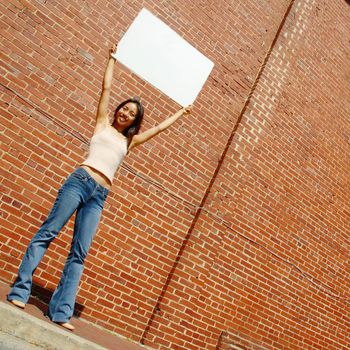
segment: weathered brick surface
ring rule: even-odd
[[[349,147],[350,143],[349,54],[350,14],[348,2],[343,0],[327,1],[302,0],[288,1],[145,1],[37,1],[12,0],[1,3],[1,60],[0,64],[1,114],[1,193],[0,278],[9,283],[14,279],[26,246],[47,214],[62,181],[84,158],[91,133],[109,44],[120,37],[144,5],[215,62],[214,70],[195,104],[192,114],[127,157],[115,180],[99,229],[88,257],[77,300],[77,312],[84,318],[113,331],[158,349],[347,349],[350,343],[349,208]],[[175,103],[122,67],[116,66],[111,108],[127,96],[142,95],[146,109],[144,129],[159,122],[178,108]],[[35,273],[34,282],[40,289],[52,291],[58,283],[70,242],[73,220],[54,242]]]

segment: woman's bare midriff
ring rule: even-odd
[[[111,188],[111,184],[108,178],[100,172],[93,168],[86,165],[81,165],[80,167],[86,170],[97,183],[106,188],[109,189]]]

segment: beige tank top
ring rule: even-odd
[[[100,132],[96,134],[91,138],[88,156],[82,165],[86,165],[95,169],[102,173],[104,175],[112,182],[115,173],[127,153],[127,138],[120,133],[119,133],[111,127],[106,127]]]

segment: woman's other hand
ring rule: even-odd
[[[182,113],[182,115],[187,115],[191,113],[192,105],[188,105],[190,106],[184,107],[181,109]]]
[[[114,44],[110,47],[109,52],[109,58],[114,58],[112,59],[116,60],[116,54],[117,48],[117,44]]]

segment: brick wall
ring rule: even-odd
[[[349,176],[350,121],[349,54],[350,11],[348,1],[283,0],[243,1],[95,1],[12,0],[1,4],[1,175],[0,279],[10,284],[13,280],[27,244],[47,214],[63,180],[84,158],[91,136],[108,46],[120,37],[143,6],[148,8],[215,63],[214,70],[194,105],[193,113],[128,156],[117,174],[99,229],[88,257],[77,300],[77,313],[80,317],[156,349],[347,349],[350,343]],[[138,94],[142,96],[146,109],[144,129],[153,126],[177,110],[176,104],[118,64],[115,71],[111,108],[125,98]],[[50,247],[34,276],[34,292],[45,298],[57,285],[69,246],[72,227],[71,221]]]

